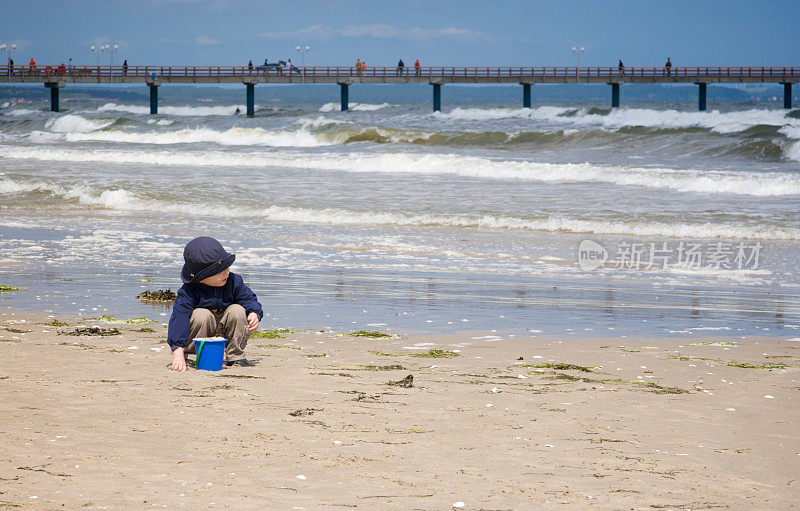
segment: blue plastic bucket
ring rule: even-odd
[[[196,354],[196,368],[201,370],[214,371],[218,371],[222,369],[226,339],[222,338],[194,338]]]

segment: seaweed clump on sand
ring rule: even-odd
[[[356,337],[379,338],[383,338],[392,337],[391,334],[375,331],[370,331],[361,330],[350,333],[349,336]]]
[[[123,334],[116,328],[85,327],[78,327],[72,332],[68,332],[67,335],[82,336],[113,336]]]
[[[0,285],[0,292],[8,292],[19,291],[24,289],[26,288],[21,287],[17,287],[5,285]]]
[[[291,333],[292,331],[288,329],[276,329],[274,330],[258,330],[251,333],[251,338],[264,339],[268,339],[283,338],[285,337],[279,334],[284,333]]]
[[[424,353],[416,353],[409,355],[413,357],[426,358],[452,358],[460,356],[455,352],[438,349],[432,349]]]
[[[575,370],[585,372],[593,372],[592,368],[568,363],[544,363],[540,364],[524,364],[517,367],[543,368],[547,368],[559,370]]]
[[[413,375],[409,374],[404,379],[397,381],[390,381],[386,384],[392,386],[397,386],[405,388],[413,388]]]
[[[161,302],[174,302],[177,294],[169,289],[165,290],[149,291],[145,291],[137,295],[137,299],[146,301]]]

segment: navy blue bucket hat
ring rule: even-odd
[[[216,239],[209,237],[198,237],[188,243],[184,250],[184,257],[185,263],[181,272],[181,278],[184,283],[190,284],[199,282],[222,271],[231,266],[235,259],[235,255],[228,253]]]

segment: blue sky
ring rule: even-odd
[[[798,65],[800,1],[679,0],[571,1],[529,0],[499,1],[456,0],[428,1],[332,1],[170,0],[106,1],[64,0],[0,0],[0,43],[18,44],[13,56],[19,64],[34,56],[38,63],[57,63],[72,57],[74,64],[94,64],[97,58],[88,48],[93,44],[120,45],[115,64],[127,59],[130,65],[242,65],[252,58],[254,63],[291,57],[297,65],[302,61],[294,48],[309,45],[306,65],[350,65],[358,57],[375,66],[393,66],[401,56],[410,65],[418,57],[423,66],[513,66],[575,65],[574,45],[585,46],[581,65],[615,65],[619,57],[629,66],[662,65],[668,55],[675,65]]]

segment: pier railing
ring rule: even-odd
[[[784,108],[791,109],[793,84],[800,82],[800,67],[537,67],[350,67],[332,66],[298,67],[285,65],[238,66],[90,66],[61,64],[56,66],[48,65],[0,66],[0,83],[43,83],[50,91],[51,111],[59,111],[59,90],[68,83],[146,83],[150,90],[150,112],[155,115],[158,110],[158,89],[164,83],[243,83],[246,87],[247,116],[254,116],[254,85],[262,83],[334,83],[340,85],[341,107],[343,111],[348,109],[350,84],[430,84],[433,89],[433,110],[440,111],[442,85],[448,83],[473,84],[519,84],[523,86],[523,107],[531,108],[531,88],[533,84],[582,83],[607,84],[611,86],[611,108],[620,107],[620,84],[674,83],[693,84],[698,86],[698,110],[706,110],[707,85],[713,83],[739,83],[770,82],[782,84],[784,89]]]
[[[603,80],[618,81],[644,79],[656,81],[716,79],[720,78],[769,81],[800,78],[800,67],[579,67],[403,67],[369,67],[363,68],[330,66],[314,67],[262,66],[141,66],[58,66],[0,65],[0,76],[19,78],[33,78],[37,81],[60,77],[81,78],[113,79],[124,82],[127,78],[135,81],[172,78],[205,80],[246,78],[309,79],[321,79],[333,81],[340,79],[389,79],[406,78],[423,80],[504,79],[561,79],[567,82],[582,79],[596,81]]]

